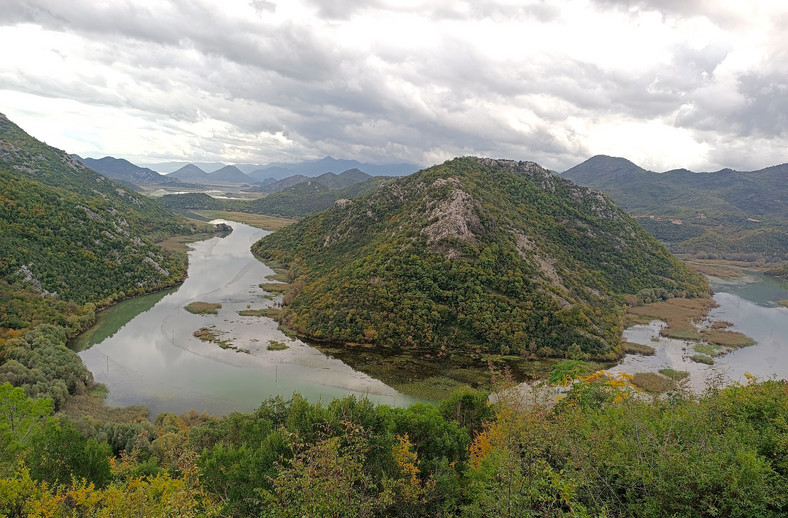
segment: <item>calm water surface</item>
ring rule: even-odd
[[[279,331],[274,320],[261,317],[240,317],[237,312],[247,308],[258,309],[274,305],[269,295],[258,286],[273,271],[251,255],[250,246],[267,232],[241,223],[227,222],[235,230],[228,236],[194,243],[189,254],[189,276],[177,290],[124,301],[101,315],[103,322],[75,343],[81,357],[96,379],[110,388],[106,403],[117,406],[146,405],[153,416],[163,411],[182,412],[191,408],[220,415],[235,411],[250,411],[258,407],[262,400],[278,395],[289,397],[296,391],[312,401],[327,401],[350,394],[365,395],[377,402],[398,406],[408,405],[417,401],[297,340],[291,340]],[[233,346],[249,350],[250,354],[221,349],[218,345],[193,337],[194,330],[211,326]],[[183,308],[193,301],[218,302],[223,304],[217,315],[193,315]],[[283,351],[267,351],[269,340],[284,342],[289,348]]]
[[[688,358],[692,353],[690,348],[685,351],[686,342],[659,337],[661,323],[633,326],[625,331],[625,338],[634,342],[652,346],[657,351],[654,356],[627,355],[620,364],[613,368],[611,372],[626,372],[630,374],[669,368],[691,372],[690,387],[701,391],[711,380],[720,380],[724,383],[746,382],[745,372],[762,379],[771,378],[788,379],[788,308],[777,305],[779,300],[788,300],[788,282],[765,276],[756,272],[745,272],[744,276],[734,280],[711,278],[710,282],[715,292],[714,297],[719,306],[711,311],[709,317],[711,321],[727,321],[733,324],[731,329],[742,333],[757,341],[755,345],[739,349],[715,359],[715,365],[708,366],[694,362]]]

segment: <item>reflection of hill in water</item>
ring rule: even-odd
[[[179,288],[175,287],[170,289],[147,295],[126,300],[97,313],[95,325],[91,328],[74,339],[69,345],[74,351],[81,351],[112,337],[129,322],[137,316],[149,310],[166,296],[175,292]]]
[[[188,278],[175,290],[125,302],[106,315],[106,319],[90,336],[82,337],[85,349],[80,356],[97,381],[106,385],[109,390],[106,401],[110,406],[145,405],[153,415],[166,411],[180,413],[191,408],[219,415],[235,411],[252,411],[265,399],[279,395],[288,398],[297,391],[310,401],[327,401],[350,394],[366,394],[374,401],[405,406],[414,402],[386,385],[299,341],[292,341],[280,331],[276,322],[268,318],[239,316],[239,311],[246,309],[262,309],[274,303],[258,284],[274,272],[251,255],[250,245],[267,232],[243,224],[230,222],[235,231],[224,238],[213,238],[190,245]],[[202,327],[212,327],[229,345],[251,352],[247,354],[199,340],[192,333]],[[217,315],[196,315],[183,310],[187,304],[196,301],[222,303]],[[270,340],[286,342],[289,349],[282,351],[267,351]]]

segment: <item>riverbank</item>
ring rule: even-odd
[[[382,382],[352,368],[344,363],[284,334],[273,320],[259,316],[274,307],[279,299],[259,286],[261,280],[277,273],[251,255],[250,246],[266,232],[238,222],[227,222],[235,228],[232,234],[222,238],[216,237],[190,244],[188,277],[180,287],[148,305],[117,305],[115,322],[93,332],[99,341],[79,354],[97,381],[107,386],[106,404],[110,406],[145,405],[153,416],[163,411],[182,412],[193,408],[219,415],[235,411],[252,411],[265,399],[280,395],[286,398],[298,392],[311,401],[326,401],[352,394],[368,396],[371,400],[395,406],[406,406],[418,400],[403,395]],[[185,308],[194,301],[221,304],[214,314],[193,314]],[[216,341],[200,340],[204,327],[217,337]],[[286,345],[287,349],[277,350],[277,342]]]

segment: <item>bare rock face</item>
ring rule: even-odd
[[[434,222],[422,229],[420,233],[427,238],[427,244],[431,246],[448,238],[454,238],[478,247],[480,243],[476,235],[482,231],[482,225],[478,215],[481,209],[477,201],[460,188],[460,184],[458,180],[451,178],[446,180],[442,179],[437,180],[433,185],[440,183],[441,185],[452,184],[454,188],[448,196],[433,206],[428,219]]]

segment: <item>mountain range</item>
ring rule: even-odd
[[[213,172],[207,173],[194,164],[188,164],[177,170],[165,176],[169,178],[174,178],[183,182],[211,185],[222,184],[251,184],[258,183],[253,179],[245,174],[236,167],[231,165],[225,166]]]
[[[604,156],[596,156],[564,172],[562,176],[582,185],[591,187],[607,194],[658,238],[669,244],[673,251],[710,257],[769,260],[788,259],[788,163],[751,172],[744,172],[727,169],[709,173],[696,173],[683,168],[660,173],[646,170],[623,158]]]
[[[256,182],[260,182],[268,178],[279,180],[295,175],[302,175],[308,177],[314,177],[329,172],[345,171],[351,169],[359,169],[373,176],[403,176],[414,172],[420,168],[414,164],[400,163],[381,164],[365,163],[353,160],[338,159],[328,156],[321,159],[290,163],[277,162],[268,164],[234,164],[237,169],[253,178]],[[160,162],[143,164],[140,165],[163,173],[172,173],[190,164],[199,168],[204,172],[212,173],[226,166],[221,163]]]
[[[109,178],[122,182],[137,185],[153,184],[174,185],[180,185],[177,181],[161,174],[151,169],[139,167],[124,159],[120,159],[108,156],[100,159],[87,158],[83,158],[77,155],[71,155],[87,167]]]

